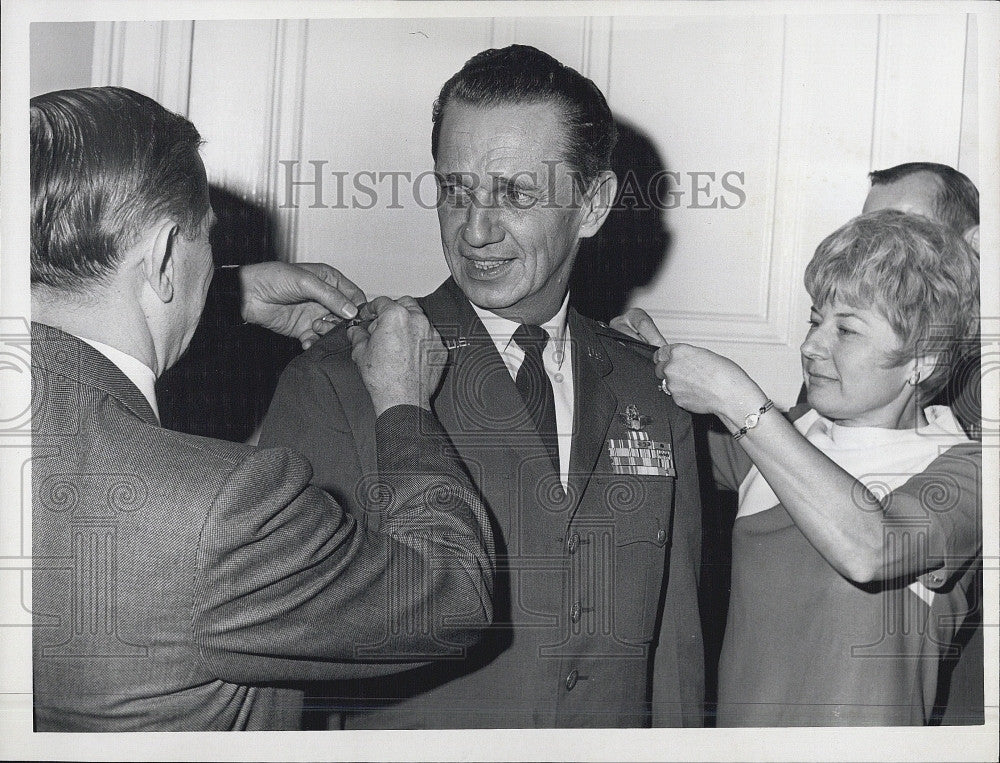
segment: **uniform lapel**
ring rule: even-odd
[[[419,303],[449,348],[449,365],[431,405],[469,470],[470,475],[492,512],[511,553],[530,552],[535,544],[544,544],[549,538],[536,536],[538,523],[564,509],[561,498],[545,490],[547,478],[552,477],[547,451],[495,344],[465,296],[451,278],[440,288]]]
[[[451,279],[419,303],[449,349],[448,365],[431,405],[469,470],[470,474],[489,505],[501,527],[510,529],[510,503],[506,496],[490,493],[507,489],[506,481],[496,479],[516,474],[524,455],[524,435],[516,433],[531,422],[510,375],[490,336],[467,300]],[[541,439],[535,436],[541,448]]]
[[[448,350],[448,365],[433,403],[436,412],[453,440],[477,441],[485,431],[495,435],[509,423],[514,406],[519,403],[519,398],[504,364],[490,336],[467,300],[450,278],[443,286],[420,302],[428,317],[440,334]]]
[[[488,332],[457,285],[450,279],[436,291],[420,301],[430,321],[437,329],[449,351],[448,364],[436,397],[432,402],[440,418],[443,413],[454,423],[455,427],[444,426],[452,437],[481,440],[480,435],[487,432],[491,437],[490,444],[495,445],[497,436],[506,436],[514,442],[525,442],[525,433],[535,437],[539,449],[543,446],[507,368]]]
[[[570,458],[569,495],[572,505],[568,515],[571,520],[592,476],[599,458],[605,447],[606,435],[618,406],[617,398],[606,383],[605,378],[613,369],[611,361],[597,336],[583,318],[575,310],[570,309],[568,319],[571,333],[574,382],[574,433]]]

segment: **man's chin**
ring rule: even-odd
[[[519,300],[515,295],[510,294],[509,290],[505,289],[499,284],[492,284],[463,278],[456,280],[461,290],[471,303],[480,308],[492,311],[505,309],[516,305]]]

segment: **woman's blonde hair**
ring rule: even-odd
[[[936,356],[935,370],[919,382],[921,397],[929,399],[946,384],[960,342],[975,336],[979,325],[979,256],[963,238],[951,230],[925,217],[893,210],[881,210],[854,218],[822,241],[806,269],[805,286],[817,308],[837,299],[855,307],[875,309],[884,316],[900,339],[901,347],[890,362],[900,364],[912,358],[928,355]]]

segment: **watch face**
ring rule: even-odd
[[[746,416],[745,421],[745,425],[748,429],[756,426],[758,422],[760,417],[760,413],[751,413]]]

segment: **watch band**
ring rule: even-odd
[[[746,415],[743,427],[733,434],[733,439],[738,440],[746,435],[750,429],[756,427],[759,422],[760,417],[773,407],[773,400],[767,399],[763,405],[756,411]]]

